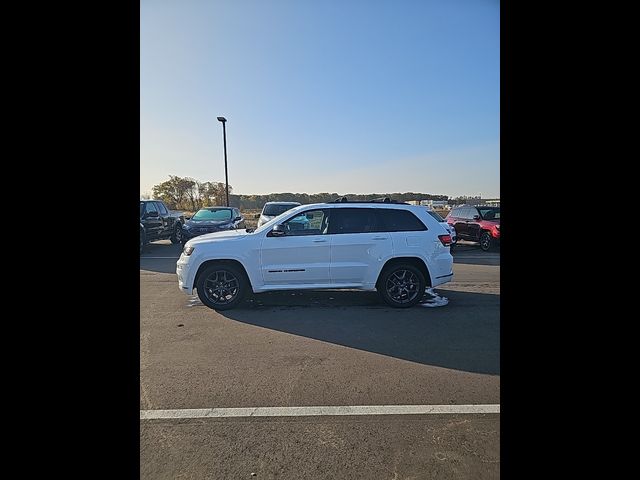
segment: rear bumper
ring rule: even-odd
[[[432,282],[432,287],[435,287],[451,281],[453,277],[453,272],[450,273],[450,274],[439,276],[433,279]]]

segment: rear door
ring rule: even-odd
[[[155,204],[155,202],[144,202],[144,208],[142,217],[141,222],[145,228],[145,232],[147,240],[151,241],[159,238],[161,233],[162,227],[162,222],[158,216],[149,216],[150,214],[153,215],[154,211],[157,215],[159,213]]]
[[[456,229],[459,238],[468,239],[468,223],[470,216],[470,209],[467,207],[463,207],[458,210],[458,212],[454,226]]]
[[[164,238],[170,237],[173,233],[174,223],[175,219],[170,216],[168,211],[162,202],[155,202],[156,207],[159,213],[159,218],[161,222],[161,236]]]
[[[392,254],[392,245],[390,233],[381,230],[376,214],[376,210],[372,208],[337,208],[332,208],[328,229],[331,239],[331,283],[355,285],[375,283],[380,267]]]
[[[457,207],[452,209],[446,221],[455,228],[459,239],[463,234],[464,228],[461,224],[461,218],[460,218],[462,210],[460,207]]]
[[[479,216],[479,210],[475,207],[471,207],[469,210],[469,219],[467,223],[467,234],[469,239],[474,241],[478,241],[481,233],[481,229],[480,225],[481,219],[476,220],[475,221],[473,217],[477,215]]]

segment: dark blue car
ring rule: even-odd
[[[234,229],[245,228],[245,221],[238,208],[230,207],[206,207],[197,211],[190,219],[186,221],[183,227],[182,244],[186,243],[190,239],[205,234]]]

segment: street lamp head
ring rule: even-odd
[[[217,120],[224,123],[225,122],[227,121],[225,117],[220,117],[222,116],[218,117],[217,116]]]

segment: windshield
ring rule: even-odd
[[[231,220],[232,212],[230,209],[200,209],[190,220],[201,221],[205,220],[208,221],[226,221]]]
[[[279,204],[268,204],[264,206],[262,214],[268,216],[277,216],[293,208],[298,205],[291,204],[287,205]]]
[[[445,220],[436,212],[432,210],[427,210],[428,213],[435,219],[439,222],[444,222]]]
[[[483,208],[479,207],[479,210],[481,215],[483,219],[488,220],[499,220],[500,218],[500,208]]]

